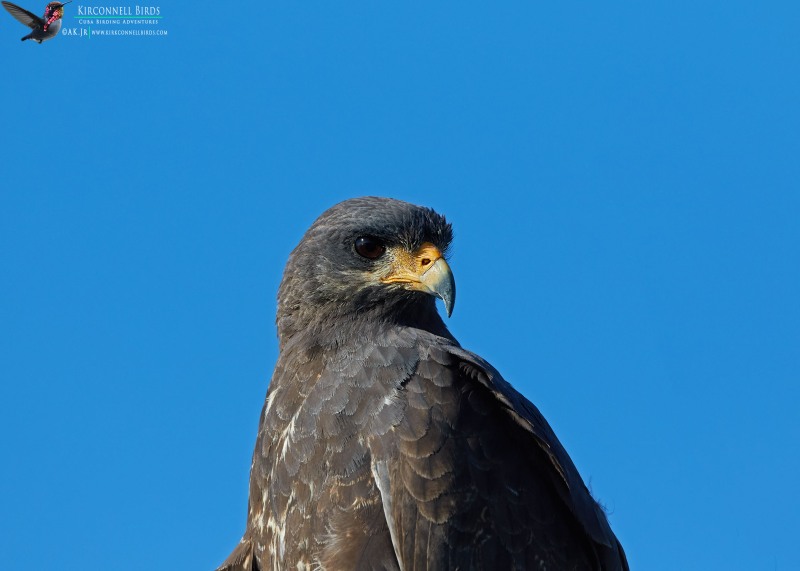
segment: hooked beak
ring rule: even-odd
[[[402,284],[409,289],[426,293],[440,298],[444,303],[448,317],[451,316],[455,301],[455,281],[451,270],[441,253],[433,244],[425,243],[415,252],[411,253],[405,250],[398,248],[391,252],[394,259],[389,274],[380,280],[384,283],[395,283]]]
[[[438,258],[433,265],[420,276],[420,283],[423,287],[422,291],[425,291],[440,298],[444,303],[448,317],[451,316],[455,301],[455,284],[454,277],[450,268],[444,258]]]

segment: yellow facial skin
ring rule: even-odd
[[[410,252],[402,247],[388,248],[387,253],[391,258],[389,273],[379,280],[386,284],[400,284],[409,289],[435,295],[443,300],[448,316],[451,315],[455,299],[455,283],[451,269],[436,246],[430,243],[424,243],[416,252]]]

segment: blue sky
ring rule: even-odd
[[[453,221],[456,234],[452,263],[460,295],[449,325],[462,344],[488,359],[546,415],[610,517],[635,569],[798,569],[800,345],[800,79],[800,6],[797,2],[541,3],[259,3],[244,8],[202,1],[158,4],[167,37],[60,37],[41,45],[18,41],[26,30],[4,11],[0,15],[4,81],[0,146],[0,460],[0,566],[11,571],[41,564],[61,569],[214,569],[244,531],[248,473],[258,418],[277,350],[273,321],[277,286],[288,254],[316,215],[341,199],[366,194],[386,195],[434,207]],[[66,7],[65,26],[73,26],[77,6],[103,6],[76,1]],[[497,282],[498,269],[517,278]]]

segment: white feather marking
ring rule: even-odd
[[[294,433],[295,429],[295,424],[299,411],[294,414],[291,420],[287,426],[282,432],[281,436],[282,442],[283,440],[281,451],[281,459],[284,460],[287,452],[290,438]]]
[[[277,571],[280,569],[279,562],[283,560],[283,553],[284,543],[283,545],[284,526],[279,524],[271,515],[267,522],[267,529],[271,532],[270,537],[269,551],[273,565],[273,571]],[[281,556],[277,556],[279,551]]]
[[[266,413],[270,413],[269,412],[275,400],[275,396],[280,389],[276,387],[275,391],[270,391],[270,392],[267,397],[266,409]]]
[[[399,539],[392,512],[393,512],[392,498],[390,491],[390,484],[387,464],[383,461],[372,463],[371,468],[372,474],[381,496],[385,517],[400,570],[404,571],[402,558],[399,547]]]

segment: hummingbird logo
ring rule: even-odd
[[[63,3],[53,1],[46,6],[44,16],[41,18],[30,12],[8,1],[2,1],[3,7],[18,21],[32,29],[29,34],[21,38],[22,41],[29,40],[33,40],[40,44],[44,41],[54,38],[61,29],[64,6],[73,0]]]

